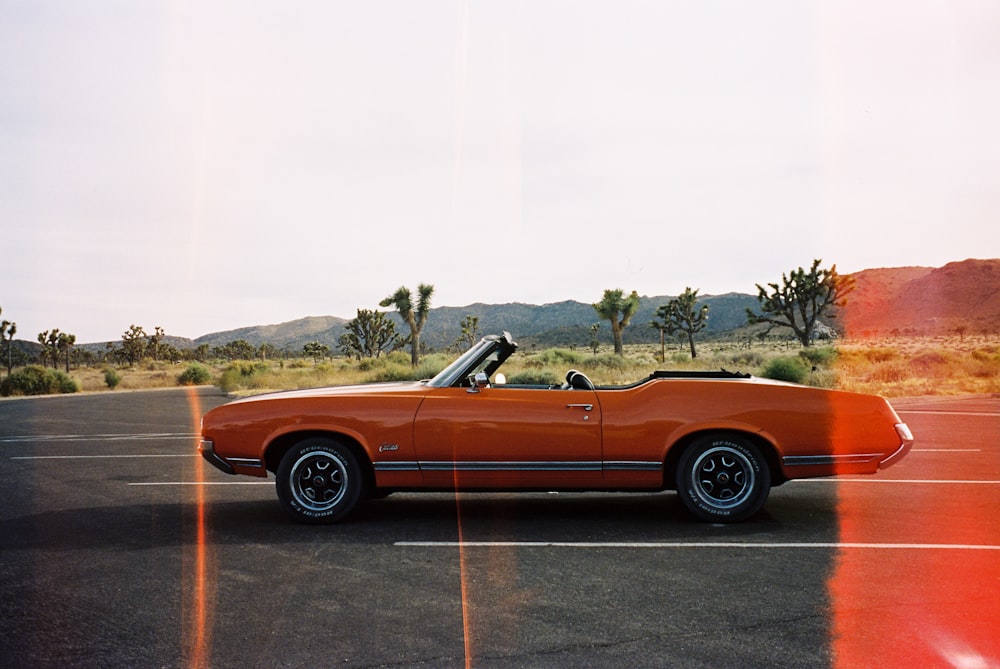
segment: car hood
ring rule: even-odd
[[[428,387],[425,381],[407,381],[403,382],[396,382],[335,386],[307,389],[284,391],[264,394],[238,399],[229,404],[236,404],[277,400],[347,396],[372,396],[391,393],[397,394],[401,391],[420,391]]]

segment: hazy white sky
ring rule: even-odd
[[[85,342],[118,338],[133,323],[183,337],[312,315],[353,316],[403,285],[435,284],[434,306],[511,302],[597,301],[606,287],[673,296],[689,285],[706,294],[747,291],[819,256],[845,273],[872,267],[927,265],[1000,254],[1000,4],[992,0],[867,0],[414,2],[0,0],[0,318],[16,321],[22,339],[55,326]]]

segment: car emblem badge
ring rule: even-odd
[[[379,452],[397,451],[399,447],[398,444],[383,442],[379,447]]]

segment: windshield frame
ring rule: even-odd
[[[444,369],[427,382],[427,386],[438,388],[461,386],[473,371],[484,371],[491,376],[516,349],[517,345],[512,339],[510,334],[506,331],[499,335],[490,335],[483,338]],[[488,360],[493,354],[497,355],[494,360]]]

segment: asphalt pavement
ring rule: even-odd
[[[709,525],[691,521],[674,494],[398,494],[364,504],[346,524],[319,527],[296,524],[281,511],[271,480],[225,476],[196,456],[198,415],[228,400],[217,388],[200,388],[0,400],[0,665],[12,667],[789,667],[930,665],[955,666],[956,658],[1000,667],[996,625],[1000,620],[1000,534],[995,518],[1000,499],[1000,398],[900,400],[897,406],[918,437],[913,452],[898,465],[871,478],[793,482],[774,489],[763,513],[740,525]]]

